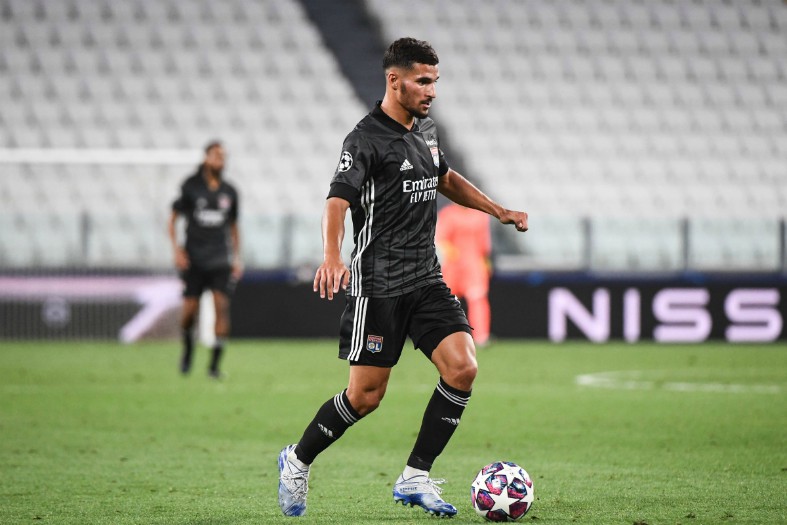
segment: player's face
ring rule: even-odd
[[[225,153],[223,147],[219,146],[215,146],[206,153],[205,162],[206,167],[215,173],[221,173],[224,167],[225,159]]]
[[[398,101],[400,105],[416,118],[423,118],[427,117],[433,100],[436,96],[436,92],[435,85],[439,77],[439,73],[438,66],[425,64],[415,63],[410,70],[400,70],[400,80],[401,84],[398,91]]]

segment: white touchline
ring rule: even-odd
[[[783,391],[782,386],[771,384],[736,384],[712,382],[699,382],[651,380],[644,378],[644,371],[635,371],[613,371],[579,375],[574,379],[577,385],[587,387],[629,390],[662,390],[682,392],[740,393],[778,394]]]

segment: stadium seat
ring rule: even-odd
[[[742,212],[771,219],[784,216],[782,199],[766,197],[766,190],[747,190],[730,184],[763,172],[776,173],[784,159],[787,130],[783,81],[785,40],[778,34],[787,12],[782,2],[745,0],[742,4],[695,2],[600,2],[581,0],[556,7],[550,2],[513,3],[502,0],[486,1],[484,20],[511,20],[483,33],[487,40],[468,45],[465,31],[429,31],[430,39],[451,73],[473,71],[474,65],[485,63],[485,71],[509,85],[495,90],[496,102],[472,113],[472,119],[460,116],[485,93],[473,94],[466,82],[460,90],[442,86],[434,114],[452,128],[452,139],[458,143],[471,172],[480,174],[481,183],[507,196],[538,195],[542,198],[524,201],[528,209],[553,216],[599,212],[588,208],[579,195],[591,195],[617,210],[635,214],[660,210],[671,220],[725,213],[725,206],[735,203]],[[463,27],[478,9],[472,0],[452,1],[450,10],[438,0],[391,2],[372,0],[368,3],[381,21],[388,40],[420,28],[420,20],[445,19],[445,25]],[[524,179],[498,175],[487,169],[491,147],[511,165],[543,166],[549,176]],[[606,166],[585,171],[569,188],[563,185],[567,169],[559,169],[549,158],[576,158],[579,166]],[[647,263],[625,256],[614,261],[615,267],[634,269]],[[787,179],[762,184],[778,197]],[[655,263],[674,267],[674,257],[653,253]],[[510,115],[524,115],[511,126],[499,126]],[[527,193],[513,185],[542,186]],[[729,252],[720,249],[713,252],[722,262]],[[485,45],[498,51],[490,61]],[[495,136],[520,137],[520,144]],[[510,93],[512,85],[522,94],[518,98]],[[407,17],[408,10],[417,11],[420,17]],[[635,231],[619,230],[634,237]],[[472,130],[484,130],[479,138]],[[581,129],[576,137],[570,129]]]
[[[265,177],[270,188],[284,185],[295,170],[307,185],[324,187],[335,165],[337,153],[344,135],[367,110],[361,107],[297,1],[287,0],[253,5],[237,0],[215,5],[208,1],[141,3],[99,3],[80,0],[43,6],[23,0],[8,0],[8,17],[0,23],[4,42],[25,42],[25,47],[3,46],[0,66],[15,80],[1,89],[3,146],[18,148],[122,148],[126,149],[201,148],[209,138],[226,138],[232,166],[244,168],[251,157],[282,146],[277,143],[282,122],[302,122],[296,140],[310,151],[309,167],[304,169],[293,152],[277,156],[276,169],[259,169],[252,175]],[[123,165],[101,169],[114,174],[97,185],[95,176],[75,170],[67,192],[75,201],[73,205],[92,213],[108,213],[102,204],[118,202],[112,195],[124,195],[120,208],[131,214],[167,210],[178,183],[193,167],[176,166],[144,169]],[[129,236],[127,246],[111,246],[111,234],[96,230],[97,241],[91,244],[90,265],[125,263],[131,266],[153,264],[145,230],[151,226],[143,221],[125,220],[119,234]],[[148,187],[148,180],[161,170],[174,175],[166,182],[172,193],[152,194],[136,191],[131,187]],[[263,78],[266,62],[291,78],[286,87]],[[331,96],[332,112],[326,117],[316,91],[318,77],[320,88]],[[279,117],[275,120],[249,118],[248,107]],[[279,100],[290,95],[296,103],[281,107]],[[278,251],[280,243],[270,241],[264,249]],[[120,228],[119,218],[103,221]],[[54,196],[33,186],[32,193]],[[290,206],[298,206],[294,199],[282,199]],[[67,199],[59,198],[56,205],[65,207]],[[258,31],[261,19],[267,31]],[[312,149],[307,146],[311,141],[319,145]],[[272,55],[259,49],[276,50]],[[277,28],[285,22],[286,32]],[[8,188],[19,186],[9,181]]]
[[[246,263],[255,268],[278,268],[285,265],[285,248],[283,244],[286,238],[284,235],[285,219],[282,214],[257,214],[241,216],[240,226],[243,237],[242,249]]]
[[[443,76],[434,113],[471,176],[507,204],[572,223],[611,209],[636,216],[664,209],[668,220],[723,214],[732,203],[743,214],[774,221],[784,217],[787,180],[782,174],[787,151],[786,39],[787,7],[779,0],[724,2],[655,0],[647,2],[577,0],[565,3],[456,0],[367,0],[386,42],[407,33],[429,39],[440,53]],[[42,164],[72,148],[197,151],[212,137],[226,138],[228,146],[228,169],[250,201],[261,205],[276,197],[275,209],[286,215],[299,214],[305,197],[309,208],[320,206],[344,136],[366,112],[298,0],[211,2],[207,0],[145,2],[4,0],[0,28],[0,148],[41,148]],[[154,214],[167,209],[179,182],[193,167],[174,161],[151,167],[142,157],[141,169],[132,164],[99,164],[104,180],[85,165],[59,170],[69,174],[69,184],[45,189],[37,181],[57,178],[49,175],[24,181],[30,164],[8,165],[1,182],[3,204],[37,194],[63,211],[70,205],[101,214],[115,201],[125,214]],[[124,259],[128,265],[151,265],[143,222],[125,221],[129,243],[144,255]],[[671,264],[672,259],[653,251],[654,264],[626,256],[610,261],[625,270]],[[116,264],[109,251],[94,249],[89,264]],[[732,256],[723,246],[705,251],[722,261]],[[303,262],[314,257],[303,242],[295,253]],[[279,251],[288,245],[259,234],[261,241]],[[571,243],[576,230],[554,228]],[[36,251],[18,251],[33,260],[42,261]],[[262,264],[279,259],[252,256]],[[249,235],[261,224],[251,221]]]
[[[764,271],[780,271],[778,225],[775,221],[740,218],[727,218],[725,219],[698,219],[691,222],[689,228],[689,261],[692,267],[703,270],[720,271],[738,271],[745,269]]]
[[[508,237],[514,245],[513,253],[494,252],[495,266],[504,271],[511,270],[550,268],[561,270],[575,270],[584,269],[587,263],[585,256],[586,239],[583,223],[580,219],[563,217],[538,216],[531,219],[530,223],[531,231],[526,235],[512,235]],[[505,234],[507,230],[495,224],[493,230],[493,239]]]

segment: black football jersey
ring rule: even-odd
[[[232,185],[222,180],[217,190],[211,191],[199,169],[197,173],[187,178],[181,186],[180,195],[173,203],[172,209],[185,216],[187,222],[185,247],[191,262],[195,267],[208,270],[226,268],[230,268],[232,255],[230,226],[236,222],[238,217],[238,193]]]
[[[436,126],[431,118],[417,119],[411,131],[383,113],[379,103],[346,137],[338,166],[332,180],[329,197],[340,197],[350,202],[355,246],[351,256],[349,294],[353,296],[374,297],[393,297],[439,281],[442,277],[434,242],[437,212],[436,202],[438,181],[449,169],[440,147]]]

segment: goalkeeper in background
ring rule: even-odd
[[[435,240],[440,257],[443,278],[453,294],[466,301],[468,318],[473,330],[473,338],[477,347],[487,346],[490,337],[491,311],[488,296],[491,273],[490,257],[492,248],[489,215],[450,202],[438,212],[438,216]]]

